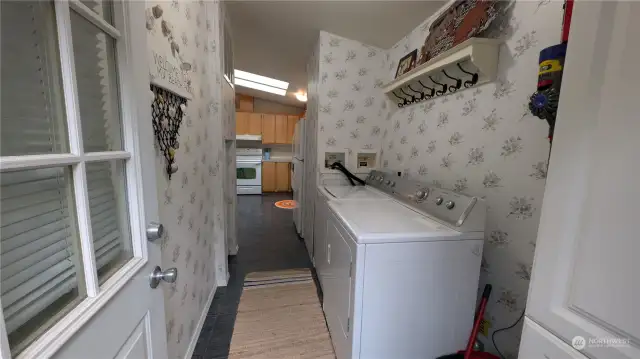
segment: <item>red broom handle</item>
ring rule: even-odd
[[[464,359],[470,359],[476,337],[479,330],[480,324],[482,322],[487,303],[492,289],[491,284],[486,284],[483,292],[479,308],[475,318],[474,323],[470,337],[465,350]]]

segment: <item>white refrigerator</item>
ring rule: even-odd
[[[292,150],[293,156],[291,169],[292,173],[292,184],[293,198],[296,202],[296,206],[293,211],[293,220],[298,234],[304,239],[304,234],[302,210],[302,206],[304,202],[303,194],[304,184],[304,133],[305,119],[303,118],[296,123],[293,139],[293,148]]]

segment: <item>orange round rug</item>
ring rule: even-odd
[[[275,203],[275,206],[279,208],[288,209],[292,209],[296,207],[297,205],[296,201],[294,200],[283,200]]]

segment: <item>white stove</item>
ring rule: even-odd
[[[237,194],[261,194],[262,192],[261,182],[262,156],[262,149],[256,148],[238,148],[236,151],[236,170],[237,190]]]
[[[366,186],[319,189],[318,195],[326,198],[315,211],[320,210],[320,230],[316,237],[315,265],[324,293],[323,308],[338,359],[393,358],[433,358],[456,351],[465,346],[472,325],[477,293],[484,235],[485,205],[482,200],[446,190],[430,187],[423,183],[400,178],[390,173],[373,171],[366,179]]]

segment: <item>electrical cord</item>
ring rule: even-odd
[[[356,184],[352,181],[354,180],[360,184],[361,185],[365,185],[365,181],[362,180],[350,172],[339,162],[335,162],[329,166],[332,169],[337,169],[341,171],[347,178],[353,187]]]
[[[501,353],[498,347],[495,342],[495,335],[499,332],[508,330],[513,328],[514,327],[521,321],[525,314],[525,310],[523,310],[521,315],[519,317],[511,326],[504,328],[495,330],[492,334],[491,337],[492,342],[496,350],[502,359],[505,359],[504,355]]]

